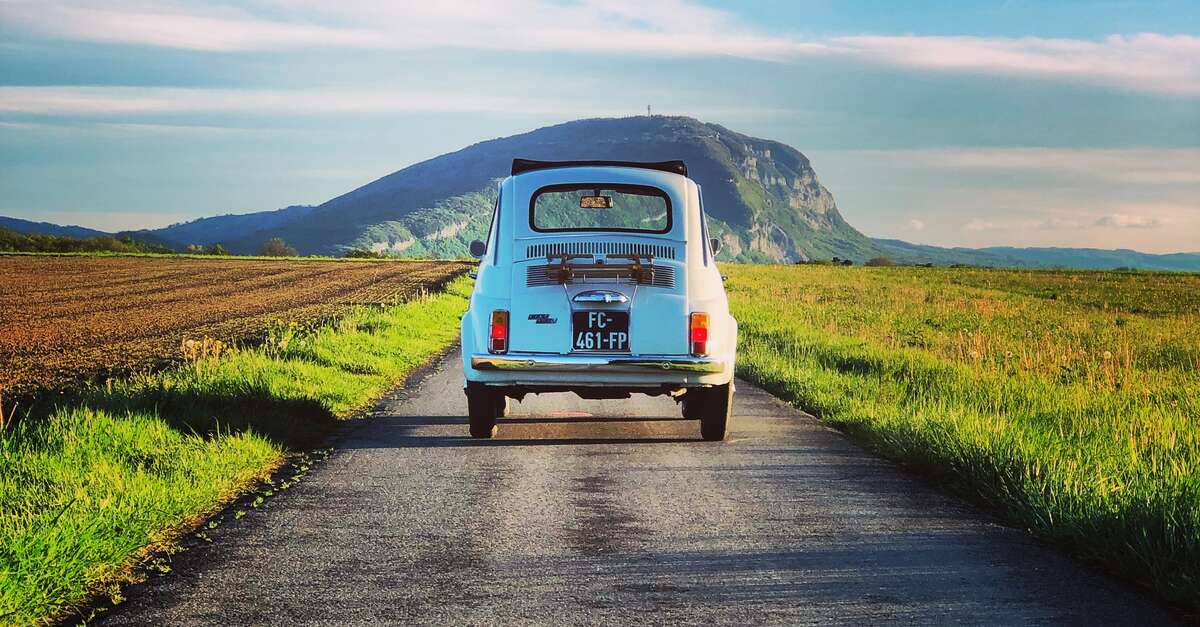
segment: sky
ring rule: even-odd
[[[1163,252],[1200,251],[1200,2],[1169,0],[1034,1],[672,0],[458,0],[446,1],[302,0],[0,0],[0,215],[113,230],[160,226],[197,217],[319,203],[413,163],[481,141],[583,117],[639,115],[651,104],[655,113],[686,115],[792,145],[808,156],[848,222],[869,235],[944,246],[1082,246]]]

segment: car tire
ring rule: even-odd
[[[733,387],[732,382],[727,384],[715,386],[705,389],[700,397],[693,400],[692,402],[700,401],[698,411],[700,415],[701,436],[704,441],[723,441],[727,435],[729,419],[732,412]]]
[[[472,438],[483,439],[491,439],[497,432],[496,420],[499,406],[498,395],[481,385],[473,384],[468,384],[466,390],[469,424],[469,431]]]
[[[684,419],[689,420],[699,420],[701,417],[700,409],[704,402],[700,397],[702,391],[690,391],[685,394],[680,402],[681,406],[681,412]]]

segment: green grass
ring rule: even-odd
[[[28,624],[47,621],[96,592],[126,580],[146,547],[166,547],[189,523],[218,510],[224,503],[270,474],[290,453],[314,445],[335,420],[353,415],[455,340],[470,288],[467,278],[452,281],[446,291],[386,309],[357,308],[333,324],[302,334],[291,328],[276,329],[262,347],[229,351],[217,358],[200,358],[188,366],[79,391],[77,397],[34,412],[0,435],[0,623]]]
[[[1140,274],[1128,278],[1115,273],[801,266],[726,266],[732,306],[740,324],[739,374],[959,492],[1000,512],[1009,520],[1193,610],[1200,609],[1200,317],[1190,304],[1200,290],[1200,275]]]

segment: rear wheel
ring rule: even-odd
[[[701,418],[700,408],[704,402],[695,391],[689,391],[683,397],[681,401],[681,412],[684,419],[691,420],[697,420]]]
[[[466,389],[470,435],[474,438],[486,439],[494,436],[497,430],[496,423],[497,414],[503,397],[481,385],[469,383]]]
[[[725,439],[728,431],[728,424],[732,409],[733,387],[732,382],[727,384],[693,391],[688,394],[702,393],[690,400],[690,404],[697,405],[696,411],[699,415],[702,438],[707,441],[720,441]]]

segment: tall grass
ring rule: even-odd
[[[359,308],[330,325],[303,334],[287,328],[275,331],[264,346],[242,350],[185,344],[189,366],[79,391],[77,397],[26,416],[0,436],[0,623],[42,623],[96,591],[124,581],[143,547],[169,543],[188,522],[212,511],[275,469],[290,452],[314,444],[336,419],[352,415],[454,340],[469,291],[467,279],[457,279],[444,292],[385,309]]]
[[[1187,306],[1200,291],[1200,276],[1140,275],[1136,281],[1113,280],[1112,274],[960,270],[729,266],[731,299],[740,325],[739,373],[893,457],[996,509],[1013,522],[1151,588],[1174,602],[1200,610],[1200,318]]]

